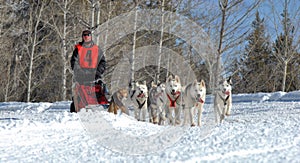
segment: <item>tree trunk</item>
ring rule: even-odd
[[[285,60],[283,67],[284,65],[283,76],[282,81],[283,79],[282,84],[282,88],[281,88],[283,93],[284,92],[285,92],[286,83],[287,73],[288,62],[286,61]]]
[[[63,84],[62,85],[62,100],[65,101],[66,99],[67,85],[66,87],[67,79],[67,50],[66,46],[67,48],[66,40],[67,30],[66,32],[67,28],[67,2],[68,4],[67,0],[66,0],[64,6],[64,12],[63,10],[64,15],[63,32],[63,37],[62,41],[63,45],[62,56],[61,55],[63,65],[62,80]]]
[[[135,14],[134,29],[133,43],[132,50],[132,54],[130,60],[131,64],[130,62],[131,66],[130,73],[130,78],[131,90],[135,89],[134,88],[134,79],[135,69],[134,65],[135,63],[134,59],[135,61],[135,57],[136,41],[137,25],[137,20],[138,10],[137,5],[135,9]]]
[[[32,15],[36,13],[32,13],[35,11],[31,11],[30,20],[31,18],[30,22],[33,23],[35,22],[35,24],[33,32],[33,41],[31,42],[30,57],[30,61],[28,78],[27,93],[27,102],[30,102],[31,98],[31,88],[33,68],[35,54],[35,50],[38,43],[37,42],[38,26],[41,20],[41,18],[45,3],[41,2],[41,6],[37,12],[38,15]],[[29,31],[31,31],[31,25],[29,25]],[[34,21],[33,17],[36,16],[36,21]],[[27,36],[30,37],[32,36]],[[32,38],[27,38],[30,39]]]
[[[216,88],[218,83],[219,83],[221,75],[221,63],[222,47],[223,39],[225,31],[226,12],[227,10],[228,4],[228,0],[221,0],[219,1],[222,14],[221,25],[220,30],[219,41],[218,46],[216,59],[216,63],[212,72],[214,72],[214,77],[212,85],[213,88]]]
[[[160,72],[161,60],[162,46],[163,42],[164,30],[164,6],[165,0],[163,0],[162,3],[162,9],[161,24],[161,33],[160,37],[159,50],[159,51],[157,66],[158,64],[157,73],[155,84],[156,83],[158,84],[160,76]]]
[[[8,101],[8,97],[9,87],[11,81],[10,80],[11,68],[12,60],[10,56],[9,61],[9,62],[7,66],[8,69],[6,74],[7,78],[7,80],[5,88],[5,93],[4,102],[7,102]]]

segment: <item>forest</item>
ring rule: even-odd
[[[181,73],[187,78],[182,81],[188,82],[189,78],[204,79],[208,88],[208,92],[212,92],[220,77],[232,77],[233,85],[233,93],[243,93],[274,92],[279,91],[288,92],[300,89],[300,20],[300,2],[296,0],[165,0],[2,0],[0,4],[0,57],[0,101],[43,102],[69,101],[72,97],[73,72],[70,65],[70,60],[75,44],[81,41],[81,34],[83,30],[90,29],[93,33],[93,41],[103,49],[107,64],[107,68],[103,78],[110,91],[117,82],[130,81],[159,81],[163,82],[169,74]],[[125,73],[120,70],[130,68]]]

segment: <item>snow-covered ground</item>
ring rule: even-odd
[[[16,102],[0,103],[0,162],[127,162],[252,162],[300,162],[300,91],[286,93],[281,92],[271,93],[243,94],[233,95],[233,104],[232,115],[226,118],[225,122],[217,126],[213,125],[214,120],[212,110],[211,98],[209,95],[206,101],[202,127],[173,126],[159,126],[144,122],[139,122],[123,114],[116,116],[103,111],[73,113],[69,113],[69,101],[52,103],[26,103]]]

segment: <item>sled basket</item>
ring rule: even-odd
[[[77,113],[80,109],[84,108],[89,105],[102,105],[106,108],[109,102],[108,101],[105,95],[106,91],[103,84],[101,83],[102,84],[95,83],[88,85],[76,83],[74,90],[74,104],[77,111]]]

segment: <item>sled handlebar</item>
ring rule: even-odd
[[[103,79],[96,79],[98,80],[90,81],[85,81],[81,84],[87,85],[96,84],[100,84],[98,85],[106,84],[101,80]]]

